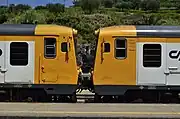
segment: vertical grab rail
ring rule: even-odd
[[[69,51],[70,47],[69,42],[69,37],[67,40],[67,47],[66,51],[67,49],[66,54],[66,58],[65,58],[67,63],[68,63],[69,57]]]
[[[41,60],[42,62],[41,57],[41,53],[39,56],[39,75],[38,82],[40,85],[41,81],[39,81],[43,79],[41,79],[42,71],[42,64]]]
[[[103,63],[104,59],[103,52],[104,54],[104,46],[105,40],[103,38],[103,42],[101,44],[101,65]]]

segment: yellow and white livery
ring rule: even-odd
[[[180,26],[145,26],[143,25],[135,26],[113,26],[109,27],[101,28],[95,32],[98,36],[96,53],[94,65],[93,78],[94,88],[97,95],[106,95],[111,96],[124,95],[129,93],[129,96],[136,96],[136,91],[138,96],[148,94],[148,91],[152,93],[151,91],[158,93],[162,93],[171,92],[174,96],[178,96],[180,89],[179,84],[180,86]],[[151,94],[150,97],[154,97]]]
[[[41,25],[19,24],[1,24],[0,27],[0,83],[2,90],[4,90],[15,97],[22,96],[26,97],[31,96],[36,94],[38,98],[44,95],[74,95],[77,86],[78,72],[76,63],[75,48],[76,40],[75,42],[74,37],[77,33],[77,31],[71,28],[63,26],[55,25]],[[12,88],[17,87],[19,88]]]

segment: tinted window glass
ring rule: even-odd
[[[45,57],[48,58],[55,58],[56,56],[56,39],[54,38],[46,38],[44,39],[45,45]]]
[[[12,42],[10,45],[10,64],[13,65],[18,65],[22,66],[22,65],[24,66],[28,64],[28,43],[24,42]]]
[[[117,38],[115,41],[115,57],[118,59],[123,59],[127,57],[127,49],[126,46],[127,48],[126,43],[126,39],[122,38]]]
[[[161,65],[161,45],[159,44],[144,44],[143,49],[143,66],[146,67],[160,67]]]

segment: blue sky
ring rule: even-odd
[[[44,5],[48,3],[60,3],[64,4],[64,0],[8,0],[8,3],[11,4],[28,4],[32,6],[33,7],[40,5]],[[70,6],[73,5],[72,2],[72,0],[65,0],[65,4],[66,6]],[[0,5],[6,5],[7,4],[7,0],[0,0]]]

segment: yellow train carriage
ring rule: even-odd
[[[1,68],[0,77],[1,89],[11,94],[4,98],[9,98],[21,96],[21,101],[26,97],[35,97],[48,98],[41,96],[54,95],[61,95],[59,96],[67,95],[71,96],[75,94],[76,86],[77,86],[78,72],[76,63],[75,48],[76,41],[75,41],[74,37],[77,33],[77,31],[71,28],[63,26],[55,25],[41,25],[19,24],[1,24],[0,27],[0,64]],[[46,94],[40,94],[44,92]],[[14,98],[10,100],[15,100]]]
[[[102,28],[96,31],[96,35],[98,36],[96,52],[95,60],[94,65],[93,78],[94,88],[97,95],[104,96],[118,96],[127,94],[128,91],[133,91],[135,92],[129,94],[128,100],[132,96],[140,96],[144,95],[144,97],[152,98],[157,99],[159,91],[164,91],[163,93],[170,91],[176,98],[180,89],[179,87],[180,83],[180,66],[179,62],[180,40],[180,26],[143,26],[145,25],[135,26],[114,26]],[[149,91],[155,90],[156,94],[151,95],[148,97],[146,92],[141,95],[144,90]],[[139,91],[137,94],[135,91]]]

